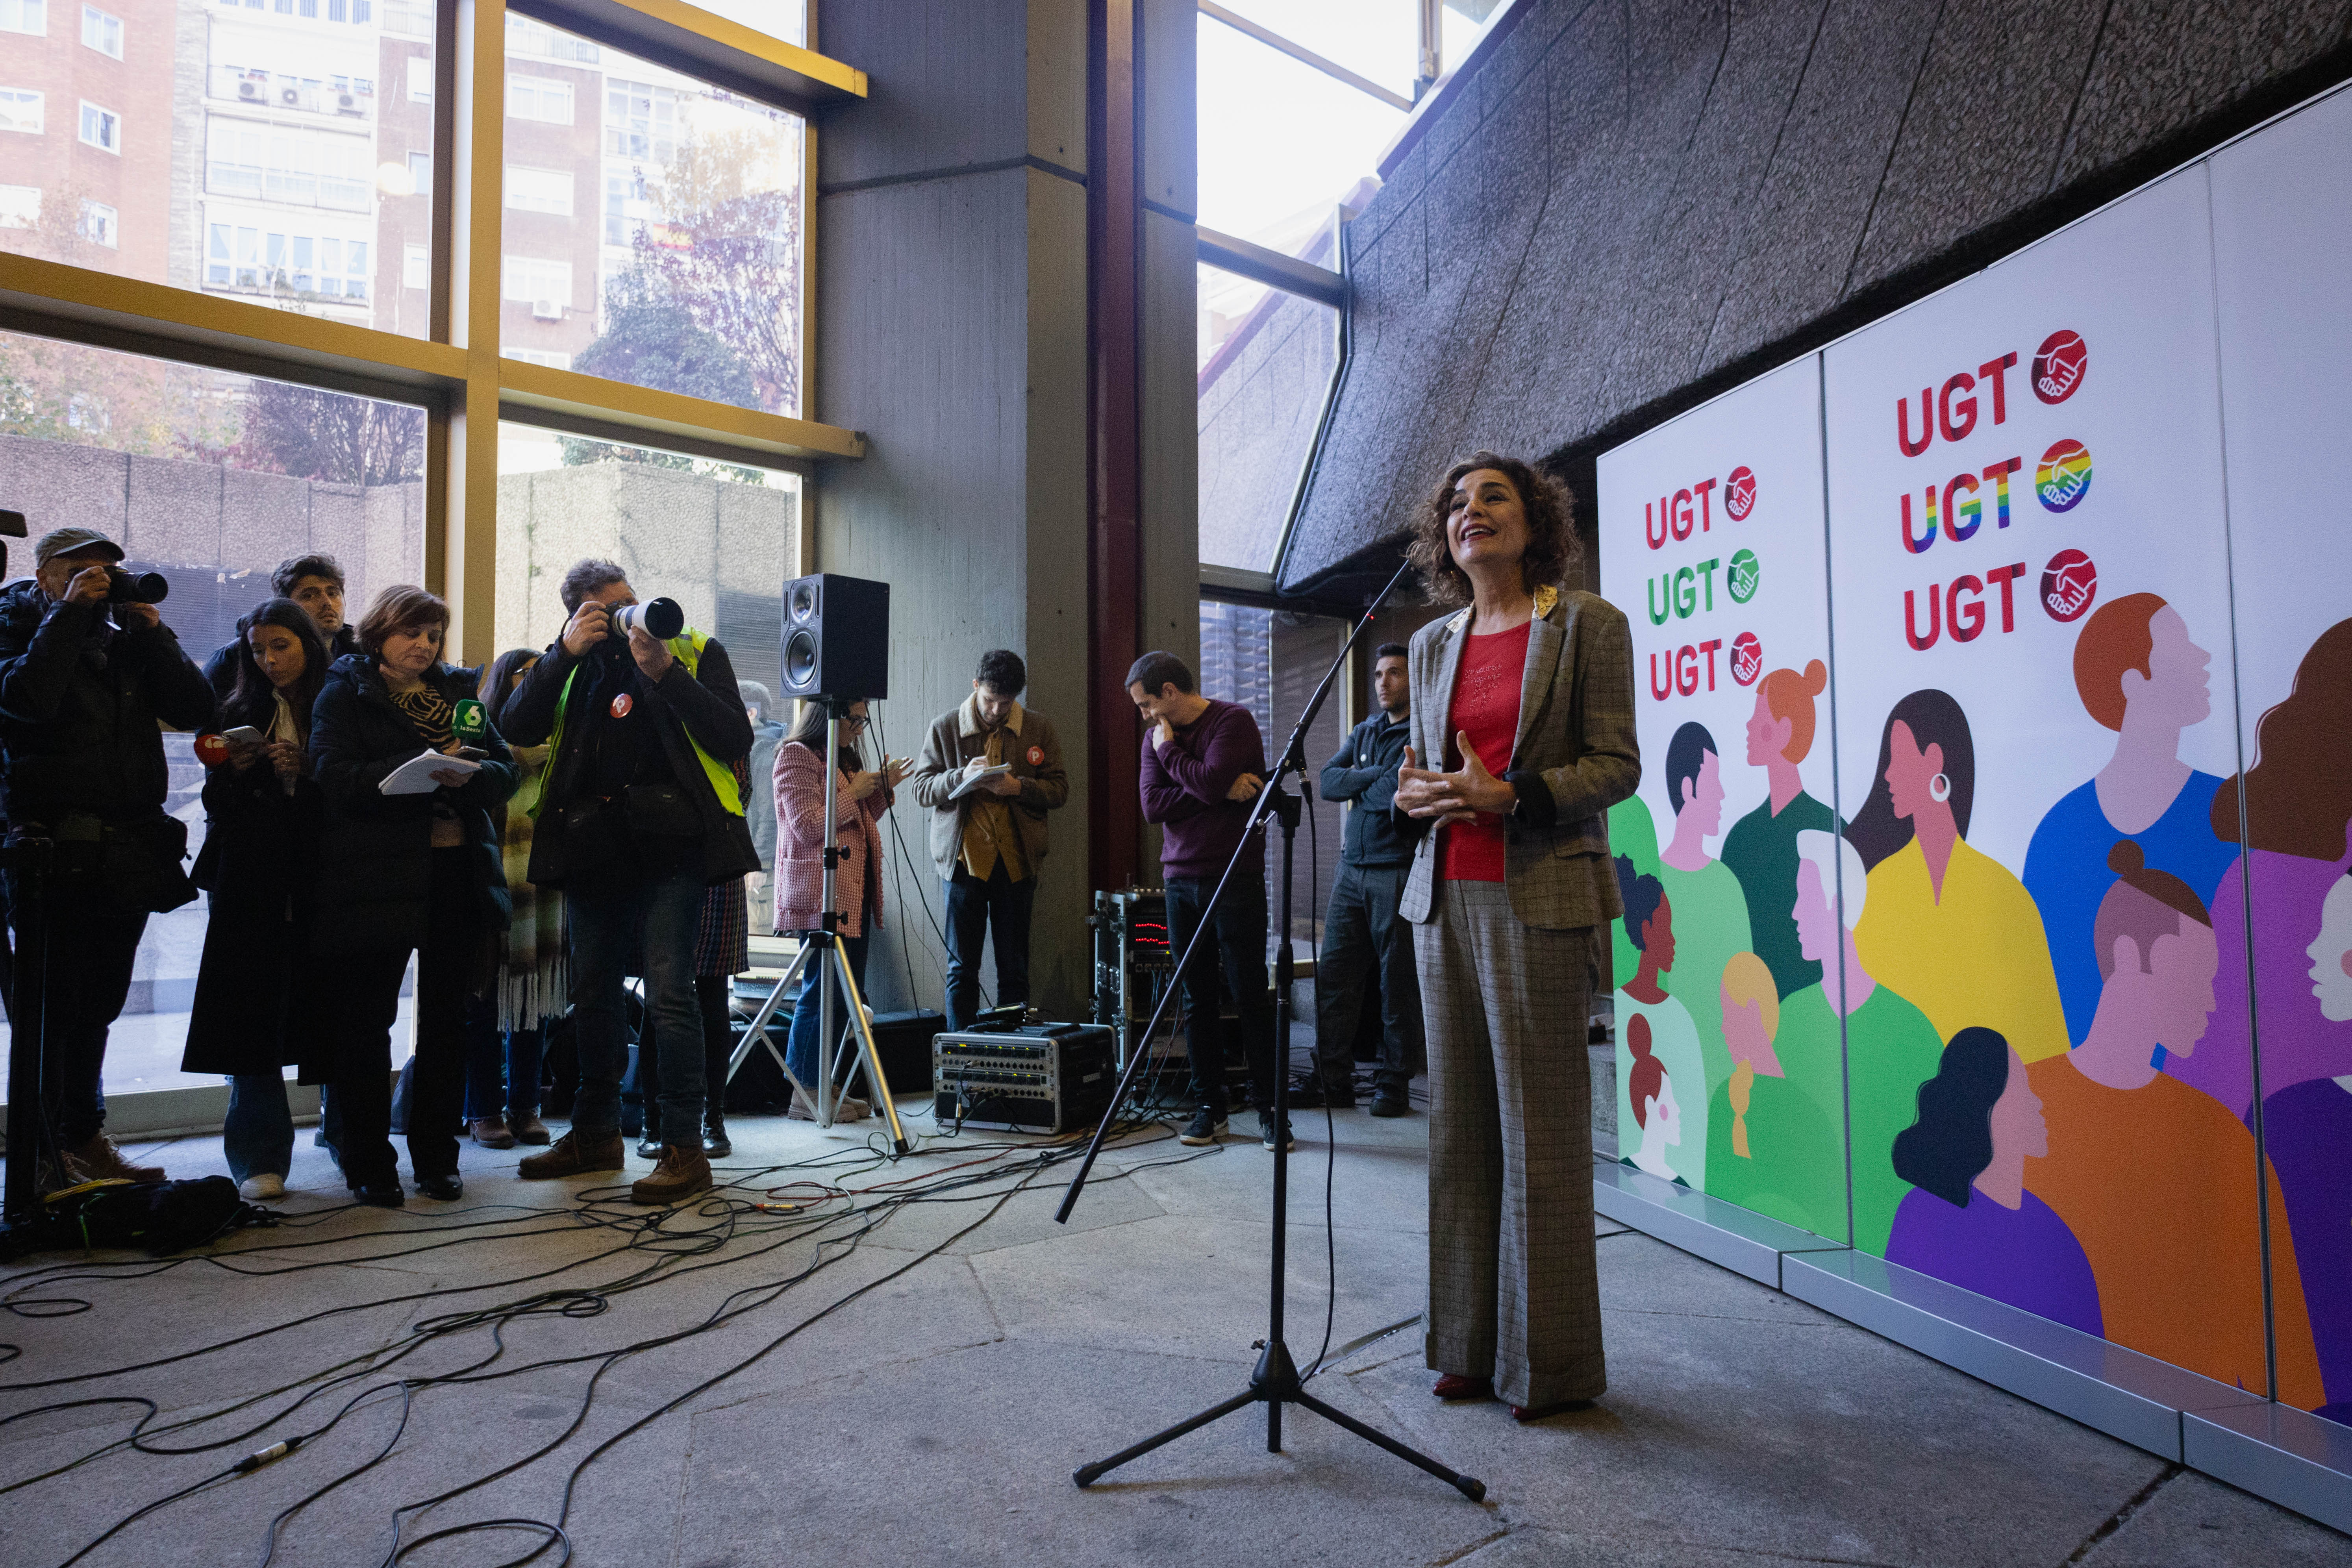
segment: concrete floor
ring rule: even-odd
[[[398,1395],[380,1393],[299,1453],[149,1515],[82,1560],[92,1564],[256,1563],[270,1516],[390,1446],[387,1458],[293,1517],[273,1559],[285,1564],[381,1563],[394,1513],[562,1439],[594,1376],[595,1400],[576,1435],[513,1476],[403,1521],[403,1542],[473,1519],[554,1517],[572,1465],[636,1420],[686,1397],[584,1471],[569,1520],[579,1563],[651,1568],[744,1568],[789,1562],[1219,1565],[1276,1563],[1759,1568],[1771,1563],[2298,1568],[2352,1563],[2352,1541],[2011,1397],[1764,1288],[1603,1221],[1600,1247],[1612,1386],[1597,1410],[1521,1429],[1498,1405],[1438,1405],[1412,1331],[1377,1342],[1313,1382],[1319,1396],[1487,1481],[1482,1506],[1303,1411],[1286,1414],[1284,1453],[1266,1454],[1262,1408],[1194,1433],[1080,1492],[1069,1471],[1240,1389],[1265,1326],[1267,1154],[1249,1139],[1192,1160],[1162,1131],[1114,1151],[1067,1230],[1052,1224],[1058,1172],[1003,1201],[1019,1176],[890,1212],[854,1249],[792,1232],[807,1219],[736,1207],[739,1234],[705,1257],[657,1238],[725,1226],[717,1205],[645,1232],[646,1211],[569,1202],[578,1184],[520,1184],[509,1154],[468,1148],[462,1204],[327,1214],[307,1227],[243,1234],[208,1260],[74,1274],[24,1289],[21,1264],[0,1291],[90,1301],[90,1311],[0,1321],[25,1354],[0,1370],[0,1419],[54,1400],[143,1397],[184,1421],[369,1353],[410,1349],[394,1373],[338,1387],[268,1429],[199,1456],[109,1452],[71,1473],[0,1496],[0,1564],[54,1564],[120,1518],[400,1374],[445,1377],[493,1355],[488,1329],[419,1338],[429,1320],[646,1274],[593,1316],[513,1315],[486,1380],[415,1387],[402,1431]],[[1415,1314],[1423,1290],[1423,1121],[1338,1114],[1336,1344]],[[1294,1175],[1289,1341],[1305,1361],[1323,1337],[1325,1120],[1302,1112]],[[110,1405],[0,1423],[0,1487],[124,1437],[138,1411]],[[776,1118],[737,1121],[737,1200],[811,1173],[760,1168],[854,1157],[861,1140]],[[338,1314],[152,1370],[40,1389],[25,1385],[247,1336],[332,1307]],[[971,1132],[890,1169],[828,1172],[844,1187],[867,1187],[981,1157]],[[429,1544],[409,1564],[508,1562],[530,1542],[515,1532]],[[304,1136],[288,1214],[320,1215],[341,1190]],[[293,1394],[152,1443],[173,1448],[225,1437],[292,1402]],[[220,1169],[217,1140],[186,1139],[160,1150],[175,1175]],[[683,1331],[739,1308],[715,1329],[613,1360],[604,1352]],[[802,1284],[777,1282],[837,1257]]]

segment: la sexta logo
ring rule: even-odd
[[[2053,405],[2063,402],[2078,389],[2087,373],[2087,344],[2076,331],[2062,329],[2044,338],[2032,363],[2032,385],[2036,395],[2042,403]]]
[[[2076,620],[2087,611],[2096,596],[2097,578],[2095,563],[2082,551],[2069,548],[2051,557],[2041,576],[2039,589],[2042,605],[2052,618],[2063,624]]]
[[[1744,521],[1753,510],[1757,497],[1757,480],[1752,469],[1744,466],[1735,468],[1727,478],[1725,487],[1725,510],[1733,521]]]
[[[1734,639],[1731,649],[1733,677],[1739,686],[1748,687],[1754,683],[1763,670],[1763,652],[1759,639],[1751,632],[1742,632]]]
[[[2064,437],[2047,447],[2036,469],[2035,489],[2040,501],[2049,511],[2063,513],[2076,506],[2086,495],[2093,479],[2092,457],[2086,446],[2079,440]]]

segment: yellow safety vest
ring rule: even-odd
[[[732,768],[717,761],[680,725],[721,805],[730,814],[740,817],[745,814]],[[561,753],[564,717],[572,683],[578,673],[578,666],[566,677],[549,741],[548,756],[540,776],[537,795],[526,812],[535,821],[548,796],[548,788]],[[696,675],[700,655],[709,639],[700,632],[690,627],[667,645],[691,678]]]

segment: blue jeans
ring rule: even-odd
[[[229,1078],[229,1100],[223,1131],[224,1154],[233,1179],[240,1183],[257,1173],[269,1173],[283,1177],[289,1173],[295,1132],[280,1072],[234,1075]]]
[[[813,1090],[818,1086],[821,981],[835,992],[835,1016],[837,1026],[848,1027],[847,1002],[831,975],[820,969],[814,958],[806,970],[790,1026],[786,1053],[787,1069],[802,1087]],[[861,994],[864,991],[868,938],[860,936],[840,938],[841,949]]]
[[[626,1063],[625,975],[641,950],[646,1008],[661,1052],[659,1127],[663,1142],[699,1150],[705,1089],[701,1018],[694,984],[697,935],[709,889],[698,872],[688,870],[614,887],[567,889],[579,1084],[572,1114],[572,1131],[592,1139],[618,1134],[620,1124],[620,1087]]]
[[[496,1024],[498,1004],[493,996],[470,1001],[467,1016],[467,1058],[466,1116],[468,1121],[499,1118],[517,1119],[538,1110],[541,1100],[541,1037],[537,1027],[499,1031]]]
[[[997,976],[996,1005],[1003,1005],[1028,1001],[1029,939],[1036,877],[1012,881],[1001,861],[985,882],[974,878],[959,862],[945,889],[949,960],[946,985],[947,1021],[950,1030],[966,1029],[978,1011],[981,960],[984,938],[993,934]]]

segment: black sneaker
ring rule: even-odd
[[[658,1161],[663,1155],[664,1146],[657,1136],[649,1133],[640,1137],[635,1145],[635,1151],[639,1158]]]
[[[1278,1121],[1272,1108],[1262,1108],[1258,1112],[1261,1128],[1261,1141],[1264,1147],[1270,1151],[1279,1148],[1286,1150],[1295,1149],[1296,1142],[1286,1120]]]
[[[1381,1093],[1375,1096],[1369,1108],[1369,1115],[1380,1118],[1393,1118],[1406,1116],[1410,1111],[1410,1101],[1405,1096]]]
[[[1199,1109],[1184,1132],[1180,1135],[1180,1142],[1186,1145],[1196,1146],[1215,1144],[1229,1131],[1226,1112],[1213,1107],[1204,1106]]]

